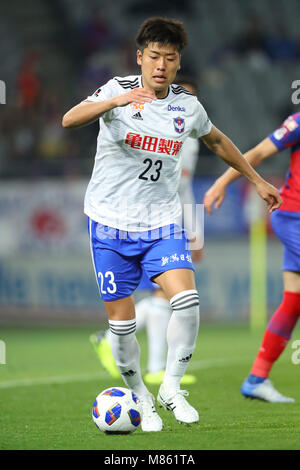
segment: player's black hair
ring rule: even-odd
[[[137,46],[142,52],[147,47],[149,43],[154,42],[164,45],[170,44],[176,47],[179,53],[181,52],[188,42],[187,37],[187,33],[184,24],[179,20],[161,17],[151,17],[144,21],[137,34],[136,39]]]
[[[198,91],[198,85],[196,79],[190,76],[186,75],[177,75],[173,82],[174,84],[184,86],[185,84],[188,85],[192,86],[196,93],[197,95]]]

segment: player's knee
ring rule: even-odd
[[[300,292],[296,292],[284,291],[283,299],[280,308],[285,314],[290,315],[300,316]]]
[[[109,320],[109,328],[112,335],[113,336],[121,342],[125,342],[129,340],[130,337],[134,334],[135,334],[136,328],[136,322],[135,318],[130,320],[122,320],[124,321],[116,320]]]
[[[177,313],[189,315],[199,315],[199,296],[197,290],[185,290],[177,294],[170,299],[170,303],[173,313]]]
[[[135,334],[136,328],[136,323],[134,319],[130,321],[123,322],[119,321],[109,321],[110,335],[110,343],[113,356],[118,367],[127,367],[131,363],[133,358],[139,355],[139,346],[137,342]]]
[[[199,297],[196,290],[185,290],[173,297],[170,301],[172,309],[172,318],[173,316],[172,328],[177,330],[178,340],[182,347],[189,348],[194,348],[200,322]]]

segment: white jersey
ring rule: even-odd
[[[181,176],[179,188],[179,195],[181,200],[182,198],[182,203],[184,203],[185,194],[186,188],[191,186],[196,166],[199,153],[199,144],[198,139],[188,138],[185,142],[182,148],[181,155]]]
[[[204,109],[195,96],[180,86],[170,85],[167,97],[142,105],[133,103],[127,106],[115,108],[103,114],[101,118],[93,173],[86,192],[84,211],[90,218],[104,225],[126,231],[139,232],[181,222],[181,207],[178,191],[181,173],[180,157],[182,144],[189,137],[198,138],[209,133],[211,129],[211,123]],[[86,99],[93,102],[106,100],[142,86],[141,76],[130,76],[123,78],[115,77]]]

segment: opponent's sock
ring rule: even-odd
[[[149,393],[142,379],[140,368],[140,348],[135,335],[136,324],[135,319],[130,320],[118,321],[109,320],[110,336],[110,343],[113,355],[117,366],[127,387],[137,393],[137,395],[143,395]]]
[[[143,299],[136,303],[135,307],[136,323],[136,332],[137,332],[146,327],[147,321],[148,316],[151,311],[152,305],[152,296],[144,298]]]
[[[167,331],[171,313],[170,302],[166,298],[153,297],[151,300],[151,309],[147,317],[146,326],[147,330],[148,350],[148,356],[147,371],[152,373],[161,371],[165,369],[166,361],[167,337]]]
[[[294,328],[300,315],[300,293],[284,291],[283,301],[271,318],[267,326],[260,349],[252,367],[251,372],[253,376],[265,378],[269,376],[270,371],[275,361],[277,360],[284,350],[290,338]]]
[[[265,377],[259,377],[252,374],[249,374],[248,379],[248,381],[249,383],[255,385],[253,384],[258,384],[262,383],[265,379]]]
[[[180,390],[180,381],[185,372],[195,347],[199,326],[199,297],[196,290],[186,290],[174,296],[170,301],[172,312],[167,331],[167,337],[168,349],[166,370],[163,382],[164,389],[172,393]]]

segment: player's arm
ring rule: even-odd
[[[154,92],[143,88],[136,88],[128,92],[106,100],[94,102],[86,100],[71,108],[63,117],[62,122],[62,126],[66,128],[75,128],[90,124],[100,118],[105,113],[115,108],[125,106],[130,103],[135,102],[133,103],[143,104],[147,102],[151,102],[156,99]]]
[[[227,186],[241,176],[241,173],[236,170],[230,167],[226,172],[222,174],[208,190],[204,196],[204,205],[208,213],[212,215],[212,209],[213,203],[215,209],[218,209],[222,204],[225,197],[226,191]],[[275,144],[271,140],[268,136],[256,146],[244,154],[244,156],[249,163],[250,163],[252,167],[256,167],[260,165],[265,159],[275,154],[279,151]]]
[[[240,174],[244,175],[247,179],[255,185],[258,193],[267,203],[269,212],[279,208],[282,203],[282,200],[277,189],[272,185],[266,182],[254,169],[249,162],[240,152],[230,139],[214,126],[212,126],[211,132],[208,134],[202,137],[202,139],[209,149],[220,157]]]

